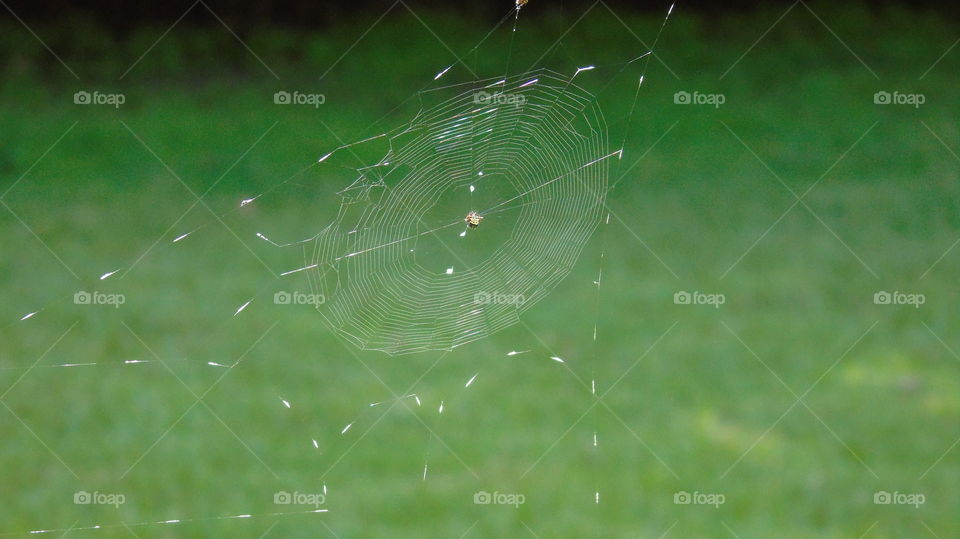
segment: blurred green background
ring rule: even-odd
[[[30,27],[61,60],[12,17],[3,20],[0,152],[0,283],[0,417],[0,535],[101,525],[108,529],[68,531],[67,536],[408,537],[891,537],[960,537],[960,356],[958,297],[960,162],[957,26],[929,11],[796,5],[711,18],[678,8],[664,30],[630,123],[621,181],[609,194],[610,225],[600,227],[570,276],[515,327],[450,352],[397,356],[356,350],[331,335],[313,311],[272,304],[273,290],[299,286],[274,277],[296,262],[252,234],[269,228],[292,240],[310,235],[334,216],[336,192],[352,179],[348,171],[332,179],[312,168],[286,182],[332,148],[402,124],[417,105],[417,91],[487,34],[489,25],[439,11],[395,9],[376,24],[377,12],[316,32],[266,27],[237,38],[225,27],[141,27],[117,39],[90,22]],[[582,11],[538,12],[533,1],[521,14],[511,49],[508,23],[464,60],[483,77],[544,63],[564,71],[605,59],[623,61],[646,51],[663,19],[594,7],[571,29]],[[615,132],[622,132],[636,85],[614,84],[599,96]],[[325,514],[306,513],[315,506],[274,504],[276,492],[323,493]],[[324,93],[321,107],[273,105],[276,90]],[[72,94],[80,90],[125,94],[121,107],[75,105]],[[73,304],[79,290],[125,295],[120,308]],[[723,306],[676,305],[675,292],[724,294]],[[677,91],[724,95],[721,107],[674,104]],[[77,491],[124,495],[120,507],[73,503]],[[876,105],[874,93],[923,94],[922,106]],[[924,295],[921,306],[875,304],[879,291]],[[477,492],[523,494],[520,506],[473,503]],[[674,503],[683,492],[723,496],[721,506]],[[921,505],[874,503],[883,492],[923,496]],[[258,203],[233,213],[239,200],[271,189]]]

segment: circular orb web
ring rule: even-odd
[[[359,177],[343,192],[338,218],[315,238],[309,256],[311,287],[325,299],[316,307],[336,333],[361,348],[396,354],[455,348],[517,323],[519,315],[539,301],[569,273],[600,219],[607,187],[609,159],[619,156],[608,149],[606,124],[593,96],[572,82],[571,78],[545,69],[516,76],[472,83],[469,90],[419,113],[410,123],[385,135],[389,147],[378,161],[358,169]],[[473,210],[484,219],[473,229],[463,219]]]

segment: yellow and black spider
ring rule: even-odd
[[[470,228],[474,228],[478,227],[480,223],[484,218],[475,211],[471,211],[465,216],[464,220]]]

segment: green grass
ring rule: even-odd
[[[960,260],[950,248],[960,235],[956,74],[957,52],[917,80],[955,39],[956,28],[921,13],[816,11],[879,77],[879,81],[807,11],[798,7],[723,77],[779,12],[708,22],[680,12],[665,30],[658,54],[680,80],[653,61],[632,124],[625,160],[630,164],[670,129],[609,196],[617,217],[599,231],[569,278],[517,326],[443,356],[438,353],[393,357],[351,349],[334,338],[310,311],[273,306],[269,297],[279,284],[258,258],[275,272],[291,268],[290,256],[252,238],[264,229],[298,239],[330,221],[334,193],[351,175],[330,178],[313,171],[290,183],[281,183],[339,143],[323,123],[345,141],[375,133],[367,127],[424,86],[451,57],[416,21],[397,12],[378,27],[322,82],[315,80],[372,21],[362,20],[320,36],[263,32],[250,37],[251,46],[282,79],[278,82],[225,33],[204,40],[177,29],[122,82],[117,78],[157,34],[139,30],[129,44],[91,41],[87,56],[63,54],[83,81],[69,80],[21,28],[2,46],[19,52],[1,96],[0,186],[5,189],[30,170],[4,199],[0,219],[3,242],[0,369],[3,424],[0,532],[197,518],[195,522],[134,527],[137,536],[410,537],[508,536],[577,537],[693,536],[886,537],[960,535],[960,449],[960,376],[956,277]],[[599,7],[545,61],[556,68],[630,57],[643,47]],[[579,14],[522,19],[510,64],[529,66]],[[328,513],[232,520],[216,517],[307,510],[272,503],[275,491],[318,492],[326,482]],[[280,184],[278,191],[224,220],[239,240],[201,204],[168,230],[196,199],[132,134],[132,130],[198,195],[218,182],[203,201],[219,216],[243,198]],[[420,14],[456,52],[468,50],[487,30],[466,20]],[[129,102],[118,110],[72,105],[72,93],[83,88],[124,91]],[[282,88],[322,91],[328,102],[319,109],[273,106],[272,93]],[[616,133],[633,94],[625,83],[600,96]],[[118,309],[72,305],[78,289],[123,293],[128,301]],[[924,92],[928,103],[918,109],[872,104],[875,91]],[[676,90],[724,93],[727,103],[719,109],[672,104]],[[483,75],[495,75],[507,56],[504,40],[468,60]],[[123,493],[127,502],[118,508],[72,504],[75,490]],[[926,294],[921,308],[874,305],[878,289]],[[721,308],[673,305],[679,290],[725,294]],[[726,501],[720,508],[673,504],[675,491],[721,493]],[[475,491],[524,494],[521,507],[474,505]],[[926,495],[920,508],[872,503],[880,490]],[[390,399],[414,383],[424,405],[366,406]],[[223,52],[227,65],[179,58],[193,46]],[[659,20],[624,18],[645,41],[654,34]],[[126,275],[98,282],[104,272],[129,267],[160,237],[161,242]],[[606,255],[598,310],[594,285],[602,251]],[[31,170],[30,166],[76,121],[76,127]],[[123,527],[70,536],[121,536]],[[172,236],[202,226],[189,239],[171,246]],[[591,378],[604,398],[596,406],[588,388]],[[242,159],[230,168],[274,122],[280,122]],[[258,299],[238,317],[232,312],[254,295]],[[229,373],[206,362],[229,364],[243,357]],[[41,314],[23,323],[17,318],[42,306]],[[814,183],[803,204],[787,209]],[[412,103],[386,122],[400,122]],[[97,366],[47,367],[89,361]]]

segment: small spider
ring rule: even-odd
[[[478,227],[480,223],[484,218],[475,211],[471,211],[465,216],[464,220],[470,228],[474,228]]]
[[[522,7],[528,3],[528,0],[516,0],[516,4],[517,8],[518,8]]]

